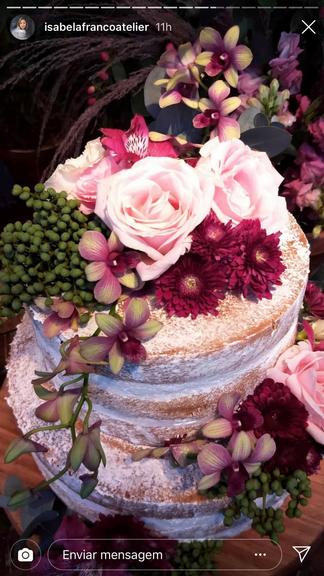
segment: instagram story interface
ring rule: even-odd
[[[317,3],[296,1],[293,6],[279,0],[225,3],[193,2],[107,3],[91,0],[87,3],[40,2],[17,5],[2,3],[0,25],[0,426],[0,568],[3,575],[139,575],[260,574],[276,576],[322,576],[324,572],[324,101],[324,11]]]

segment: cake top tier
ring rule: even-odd
[[[287,210],[285,199],[279,195],[279,187],[283,179],[264,152],[255,151],[238,139],[222,141],[214,137],[199,148],[170,139],[154,143],[142,116],[135,116],[128,131],[105,129],[103,138],[88,142],[82,156],[59,165],[47,182],[36,186],[34,191],[16,186],[13,191],[34,208],[33,222],[7,226],[2,239],[4,271],[2,271],[5,299],[17,312],[23,304],[34,303],[44,310],[44,336],[51,338],[69,330],[87,337],[82,341],[77,338],[63,349],[66,356],[81,355],[76,367],[67,367],[71,371],[92,371],[94,364],[106,365],[113,374],[118,374],[126,362],[136,364],[160,355],[208,353],[232,342],[258,333],[274,322],[297,297],[303,287],[308,266],[308,253],[305,238]]]

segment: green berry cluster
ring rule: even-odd
[[[84,269],[88,263],[79,255],[78,248],[79,241],[86,230],[94,230],[103,231],[103,226],[95,216],[88,217],[79,211],[79,200],[67,198],[66,192],[57,193],[51,188],[45,189],[44,184],[37,184],[32,191],[29,187],[14,186],[12,193],[24,201],[28,207],[33,209],[33,219],[23,223],[19,222],[7,224],[0,235],[0,317],[10,317],[20,312],[24,304],[30,304],[37,296],[45,296],[49,305],[52,297],[60,296],[78,306],[90,307],[94,305],[93,284],[86,281]]]
[[[207,570],[215,569],[216,565],[215,557],[222,547],[223,543],[221,540],[206,540],[202,541],[182,542],[177,543],[177,549],[175,557],[171,560],[176,570],[171,572],[172,576],[196,576],[200,575],[202,569]]]
[[[244,491],[235,497],[230,505],[224,512],[224,525],[230,527],[236,519],[239,519],[242,515],[246,516],[252,520],[252,526],[260,536],[268,536],[275,542],[279,542],[279,534],[284,533],[284,511],[266,506],[266,497],[271,494],[282,496],[286,490],[291,496],[286,512],[287,517],[300,517],[302,513],[299,506],[306,506],[311,493],[310,482],[305,472],[298,470],[289,475],[285,475],[281,474],[279,469],[274,469],[271,473],[259,470],[246,482]],[[254,500],[259,497],[263,497],[263,506],[259,507]]]

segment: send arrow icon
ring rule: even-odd
[[[292,548],[298,553],[301,564],[302,563],[306,557],[311,548],[311,546],[293,546]]]

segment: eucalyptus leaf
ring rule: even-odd
[[[242,141],[253,149],[266,152],[270,158],[282,153],[289,145],[291,140],[291,134],[284,129],[272,126],[268,126],[266,127],[258,127],[245,131],[241,136]]]
[[[202,139],[203,130],[194,128],[192,121],[197,112],[181,103],[181,104],[174,105],[160,110],[158,117],[150,124],[150,130],[164,134],[167,134],[175,136],[184,135],[188,141],[195,143],[200,143]]]
[[[23,483],[22,483],[21,479],[14,475],[10,475],[6,479],[3,492],[5,496],[9,497],[13,495],[15,493],[23,489],[24,487]]]
[[[121,62],[117,62],[111,66],[111,72],[114,79],[116,83],[127,78],[127,74],[126,70],[124,66]]]
[[[40,492],[36,492],[33,497],[21,511],[21,519],[22,529],[25,530],[30,523],[38,516],[42,513],[48,511],[52,510],[56,497],[52,490],[48,489]]]
[[[143,116],[147,116],[149,115],[145,105],[144,98],[144,94],[143,90],[140,90],[140,91],[133,95],[132,95],[131,99],[131,103],[132,111],[134,115],[138,114]]]
[[[240,127],[241,134],[246,131],[255,127],[260,126],[268,126],[268,121],[265,115],[261,113],[259,109],[255,107],[249,107],[243,111],[238,120]]]
[[[159,105],[159,100],[163,90],[163,86],[156,86],[155,82],[162,79],[166,77],[166,72],[164,68],[156,66],[151,71],[147,77],[145,82],[144,89],[144,100],[145,106],[148,112],[153,118],[157,118],[159,114],[161,109]]]

